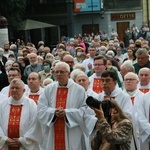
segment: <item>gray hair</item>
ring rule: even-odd
[[[55,68],[59,66],[61,66],[59,67],[65,66],[66,70],[69,72],[70,72],[70,68],[68,64],[64,62],[58,62],[57,64],[56,62]]]
[[[126,60],[121,66],[120,68],[125,68],[127,72],[128,71],[135,72],[135,70],[131,60]]]
[[[85,72],[86,70],[85,66],[83,64],[79,63],[75,64],[73,68],[75,69],[79,69]]]
[[[136,57],[137,55],[146,54],[144,55],[149,56],[148,51],[147,52],[146,48],[139,48],[136,52]]]
[[[25,88],[25,85],[23,81],[21,79],[15,78],[10,82],[10,86],[12,84],[18,84],[22,86],[22,88],[26,89]]]
[[[127,75],[131,76],[129,75],[133,75],[138,82],[139,80],[139,78],[137,74],[133,72],[128,72],[124,77],[124,79]]]
[[[79,69],[75,69],[71,72],[70,77],[70,78],[74,80],[75,81],[77,76],[80,74],[86,74],[84,72]]]

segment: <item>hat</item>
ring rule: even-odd
[[[78,49],[82,49],[80,50],[84,51],[83,47],[79,45],[75,48],[76,52]]]
[[[25,52],[30,53],[29,49],[23,49],[23,54]]]

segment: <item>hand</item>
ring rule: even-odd
[[[58,118],[66,116],[65,115],[65,110],[61,107],[59,108],[57,108],[55,112],[55,114]]]
[[[104,112],[103,112],[101,104],[100,104],[99,109],[93,108],[92,108],[95,112],[98,119],[106,118],[104,116]]]
[[[88,65],[88,69],[92,69],[92,64],[90,62]]]
[[[19,147],[22,146],[22,145],[18,138],[13,138],[13,140],[15,140]]]
[[[13,139],[9,138],[6,140],[6,144],[10,147],[19,147],[18,143]]]

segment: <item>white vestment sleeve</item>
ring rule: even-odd
[[[29,139],[22,137],[20,138],[19,139],[19,140],[24,148],[27,150],[34,150],[35,144],[35,142]]]
[[[138,110],[139,116],[139,130],[141,134],[141,139],[143,143],[150,135],[150,124],[148,118],[149,120],[149,107],[150,107],[148,102],[146,102],[147,98],[146,100],[142,99],[144,100],[139,104]]]
[[[1,137],[0,138],[0,148],[4,148],[2,147],[4,146],[6,141],[8,138],[7,136],[3,136]]]
[[[39,99],[38,104],[38,116],[41,124],[45,126],[51,127],[52,126],[54,122],[53,123],[53,119],[55,115],[55,108],[51,107],[50,108],[50,104],[48,104],[49,100],[46,96],[45,92],[43,92]]]

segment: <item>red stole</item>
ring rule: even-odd
[[[36,104],[38,103],[39,95],[40,94],[37,94],[33,95],[35,94],[31,95],[30,93],[29,98],[30,98],[34,100]]]
[[[11,105],[10,110],[8,125],[8,137],[12,139],[13,138],[19,138],[20,136],[20,121],[22,109],[22,105]],[[21,148],[17,147],[13,147],[15,148],[9,147],[9,150],[18,150]]]
[[[144,89],[138,89],[145,94],[145,93],[149,92],[150,89],[148,88]]]
[[[102,92],[102,83],[100,78],[94,78],[93,87],[93,91],[99,94],[100,93]]]
[[[134,105],[134,103],[135,97],[131,97],[132,104]]]
[[[54,140],[55,150],[66,150],[65,139],[65,118],[57,118],[57,119],[54,125]],[[66,107],[66,103],[68,92],[68,88],[59,88],[57,89],[56,102],[56,108],[62,107],[64,110]]]

